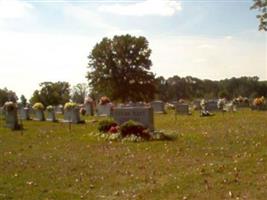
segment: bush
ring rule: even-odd
[[[111,128],[111,127],[115,127],[119,125],[113,120],[111,119],[103,119],[105,120],[100,121],[98,125],[98,129],[100,132],[104,132],[104,133],[108,132]]]
[[[34,110],[38,110],[43,111],[44,109],[44,105],[42,103],[38,102],[34,104],[33,107]]]
[[[145,139],[149,139],[150,137],[150,135],[147,129],[141,124],[132,120],[129,120],[121,125],[121,133],[122,137],[127,137],[125,136],[133,135],[144,138]]]

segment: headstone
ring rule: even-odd
[[[13,130],[16,129],[18,129],[19,126],[18,121],[17,109],[14,109],[10,111],[5,111],[5,115],[6,127],[7,127]]]
[[[46,120],[48,121],[55,122],[57,121],[54,109],[53,111],[47,111],[47,116]]]
[[[87,115],[93,116],[94,114],[93,110],[93,106],[92,103],[85,103],[84,106],[86,112],[86,116]]]
[[[216,100],[211,100],[207,101],[207,110],[210,111],[218,111],[219,110],[217,105],[218,103],[218,101]]]
[[[151,102],[151,107],[152,107],[154,112],[157,113],[166,113],[164,108],[164,104],[163,101],[155,101]]]
[[[153,109],[150,107],[115,107],[112,113],[112,115],[114,119],[117,123],[121,124],[127,121],[132,120],[138,122],[142,124],[147,128],[148,128],[152,131],[154,130],[154,126]]]
[[[45,121],[44,111],[40,110],[35,110],[34,112],[35,116],[34,120],[41,121]]]
[[[97,108],[97,115],[100,116],[111,116],[111,112],[112,108],[113,107],[111,103],[108,103],[103,105],[99,104],[98,103],[96,110]]]
[[[19,110],[19,116],[21,120],[30,120],[30,113],[29,108],[27,108],[21,107]]]
[[[193,101],[193,105],[195,110],[200,110],[201,109],[201,105],[200,104],[201,100],[197,100],[199,99]]]
[[[189,111],[189,105],[188,104],[184,104],[183,102],[183,104],[179,103],[177,103],[175,107],[176,109],[176,114],[186,114],[186,115],[190,114]]]
[[[64,122],[69,122],[74,123],[76,124],[81,122],[79,110],[78,106],[77,108],[66,109],[64,112]]]
[[[58,114],[63,114],[64,112],[63,106],[61,105],[57,105],[55,108],[55,112]]]

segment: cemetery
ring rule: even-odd
[[[84,0],[80,1],[16,0],[0,0],[0,200],[166,200],[267,200],[267,85],[266,60],[267,0],[234,1],[136,0],[125,1],[117,0],[100,1]]]
[[[2,157],[0,161],[1,171],[5,176],[0,179],[4,199],[11,197],[33,199],[40,195],[49,198],[98,199],[99,195],[104,198],[121,199],[136,199],[173,198],[178,199],[199,197],[204,199],[215,198],[219,195],[228,199],[230,191],[236,197],[244,197],[248,195],[261,199],[265,192],[266,177],[265,170],[267,165],[266,148],[267,113],[263,111],[253,110],[249,108],[240,108],[234,113],[228,113],[216,112],[212,118],[201,118],[198,110],[193,110],[192,115],[177,114],[177,110],[167,110],[165,115],[153,112],[153,106],[139,107],[115,106],[111,113],[111,117],[107,116],[90,115],[80,116],[75,103],[67,103],[64,107],[64,115],[56,114],[54,107],[48,106],[45,113],[46,122],[23,120],[24,131],[14,131],[10,124],[10,117],[6,116],[7,122],[1,120],[0,133],[0,141],[6,143],[0,147]],[[62,122],[71,119],[72,126],[70,131],[68,123],[51,123],[56,118]],[[15,117],[11,121],[14,127],[19,125],[19,120]],[[47,184],[53,176],[53,185]],[[75,122],[86,120],[84,125]],[[169,134],[169,137],[160,137],[159,133],[163,136]],[[198,191],[206,191],[202,193],[196,192],[196,187]],[[146,142],[147,138],[151,142]],[[247,184],[251,184],[248,189]]]

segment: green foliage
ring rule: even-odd
[[[144,126],[141,124],[132,120],[129,120],[121,125],[120,128],[121,133],[122,137],[125,137],[129,135],[134,135],[145,139],[149,139],[150,138],[150,134],[149,134],[148,130],[146,130]]]
[[[183,78],[178,76],[174,76],[167,79],[165,79],[162,77],[158,77],[156,82],[157,94],[157,98],[166,101],[181,99],[210,98],[227,97],[225,98],[231,99],[240,96],[248,97],[261,96],[267,96],[267,82],[259,81],[259,77],[245,77],[226,79],[218,81],[207,80],[203,80],[196,78],[188,76]]]
[[[93,88],[92,94],[106,95],[115,100],[120,100],[124,101],[129,100],[136,101],[151,100],[153,97],[155,92],[154,81],[154,75],[149,71],[152,64],[150,58],[151,51],[148,46],[148,42],[145,37],[136,37],[129,35],[123,35],[121,36],[115,36],[111,39],[107,38],[103,38],[101,42],[96,44],[88,58],[89,58],[89,66],[90,72],[88,72],[87,77],[89,81],[89,85]]]
[[[26,107],[27,103],[27,100],[25,96],[23,95],[21,95],[20,100],[23,107]]]
[[[18,99],[15,92],[12,91],[7,89],[8,88],[3,88],[5,89],[0,89],[0,107],[4,105],[4,103],[8,101],[17,102],[17,98]]]
[[[259,11],[261,13],[256,17],[258,18],[260,23],[259,26],[259,30],[266,31],[267,31],[267,0],[254,0],[254,4],[251,7],[251,9],[255,9]]]
[[[109,131],[111,127],[116,127],[118,124],[112,119],[104,119],[100,121],[98,125],[98,130],[101,132],[105,133]]]
[[[32,108],[35,110],[38,110],[43,111],[44,109],[44,105],[42,103],[38,102],[34,104]]]
[[[41,89],[39,90],[35,90],[31,99],[30,100],[31,104],[33,104],[37,102],[41,102],[42,104],[46,106],[51,105],[63,105],[70,100],[70,87],[69,83],[65,82],[54,82],[56,83],[50,82],[44,82],[40,84]]]

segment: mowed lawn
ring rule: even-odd
[[[3,127],[3,120],[0,126],[0,199],[23,199],[27,200],[48,199],[144,199],[156,199],[160,200],[169,199],[267,199],[267,112],[255,111],[244,109],[234,113],[217,113],[214,117],[201,118],[197,111],[191,116],[178,116],[176,121],[173,114],[161,115],[155,115],[155,129],[178,133],[177,139],[173,141],[156,141],[136,143],[126,143],[105,141],[88,134],[96,131],[97,123],[92,122],[93,118],[86,118],[89,122],[85,124],[73,125],[70,133],[67,124],[46,122],[24,121],[25,129],[22,136],[20,131],[13,132]]]

